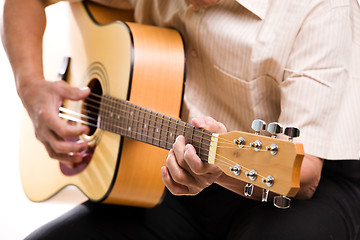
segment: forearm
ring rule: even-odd
[[[3,14],[3,19],[1,29],[2,41],[12,67],[19,95],[21,95],[21,89],[29,83],[30,81],[43,80],[42,55],[42,38],[46,25],[45,6],[43,2],[39,0],[6,0],[4,5]]]

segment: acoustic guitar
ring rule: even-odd
[[[219,135],[203,129],[199,129],[179,119],[185,77],[185,57],[182,37],[177,30],[138,24],[131,21],[131,14],[112,10],[90,3],[69,3],[69,29],[70,40],[64,39],[62,35],[56,36],[57,44],[44,38],[44,69],[46,79],[58,72],[60,77],[74,87],[88,86],[91,90],[90,96],[85,100],[76,102],[65,101],[59,111],[59,116],[72,124],[87,124],[90,128],[90,133],[80,139],[90,142],[90,150],[83,153],[83,162],[70,167],[50,158],[41,143],[36,140],[31,121],[25,113],[20,144],[20,172],[24,191],[31,201],[43,201],[49,199],[62,189],[69,185],[75,185],[92,201],[133,206],[152,207],[160,203],[164,192],[160,169],[165,163],[168,152],[178,135],[184,135],[188,143],[193,144],[200,158],[204,161],[218,166],[227,174],[248,183],[244,193],[251,196],[253,185],[281,195],[291,197],[295,195],[299,188],[300,169],[304,153],[302,145],[276,138],[276,134],[281,132],[282,128],[276,122],[268,125],[273,137],[257,134],[266,128],[261,120],[254,121],[255,134],[235,131]],[[52,54],[56,47],[68,43],[70,56],[60,56]],[[50,63],[54,59],[64,59],[64,63],[58,70]],[[286,128],[292,137],[297,131],[293,128]],[[124,16],[126,21],[117,21]]]

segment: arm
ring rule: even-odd
[[[164,183],[171,192],[176,195],[195,195],[202,191],[205,188],[214,183],[218,184],[234,192],[244,196],[244,187],[246,183],[231,177],[223,173],[217,166],[205,163],[201,161],[192,145],[185,145],[185,140],[183,136],[179,136],[174,144],[173,148],[169,153],[167,160],[167,167],[162,168],[162,175]],[[300,178],[300,189],[296,197],[302,199],[310,199],[313,195],[320,180],[321,172],[323,161],[317,157],[306,155],[303,161]],[[219,123],[210,117],[193,119],[193,125],[196,127],[200,127],[216,133],[225,133],[226,129],[223,124]],[[262,192],[260,188],[256,187],[254,189],[254,194],[250,197],[255,200],[261,200],[261,196]]]
[[[44,2],[37,0],[7,0],[4,5],[3,14],[3,19],[1,27],[1,34],[3,43],[13,70],[18,93],[33,122],[37,138],[44,144],[50,156],[65,162],[75,162],[81,160],[81,155],[78,153],[87,148],[87,143],[83,142],[68,142],[65,138],[78,136],[88,131],[88,127],[69,125],[58,117],[58,110],[64,99],[79,100],[85,98],[89,93],[89,89],[80,90],[71,87],[63,81],[51,82],[44,80],[42,64],[42,39],[46,25],[45,6]]]

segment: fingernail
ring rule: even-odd
[[[186,145],[184,150],[186,151],[184,152],[193,151],[193,149],[190,144],[188,144]]]
[[[172,154],[174,150],[172,149],[170,149],[168,155],[171,155]]]
[[[80,91],[86,91],[90,88],[87,86],[80,88]]]
[[[195,118],[192,120],[196,122],[196,123],[199,128],[203,128],[205,126],[205,122],[203,118]]]
[[[161,171],[162,177],[166,177],[167,173],[167,171],[166,166],[162,166],[164,167],[161,167]]]
[[[175,141],[175,142],[179,141],[183,136],[182,135],[180,135],[178,136],[177,137]]]

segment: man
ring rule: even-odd
[[[283,212],[267,204],[260,203],[260,191],[255,191],[250,200],[244,197],[244,183],[226,176],[218,167],[201,162],[192,146],[186,145],[184,137],[178,136],[169,153],[166,166],[161,169],[163,180],[169,192],[161,205],[151,209],[142,209],[86,203],[30,235],[30,239],[80,238],[149,239],[247,239],[251,238],[258,239],[355,239],[360,217],[359,161],[344,161],[359,158],[359,109],[349,109],[348,103],[358,100],[354,91],[359,85],[354,65],[359,58],[358,25],[357,19],[359,8],[355,1],[323,1],[319,0],[297,1],[239,0],[135,1],[96,1],[109,6],[120,8],[134,8],[135,18],[138,22],[176,28],[183,34],[186,43],[188,73],[182,118],[192,122],[195,126],[220,133],[235,129],[249,131],[252,118],[261,118],[268,122],[277,121],[284,125],[297,125],[302,131],[299,141],[303,143],[306,152],[301,171],[301,187],[291,208]],[[68,125],[58,117],[58,108],[64,99],[79,100],[90,94],[88,89],[75,89],[62,82],[48,82],[43,78],[41,51],[41,41],[45,25],[44,7],[49,3],[38,0],[9,0],[5,2],[2,38],[13,69],[19,95],[34,124],[37,137],[45,146],[50,156],[64,162],[76,162],[81,160],[80,152],[88,147],[86,142],[68,142],[64,139],[88,132],[87,127]]]

